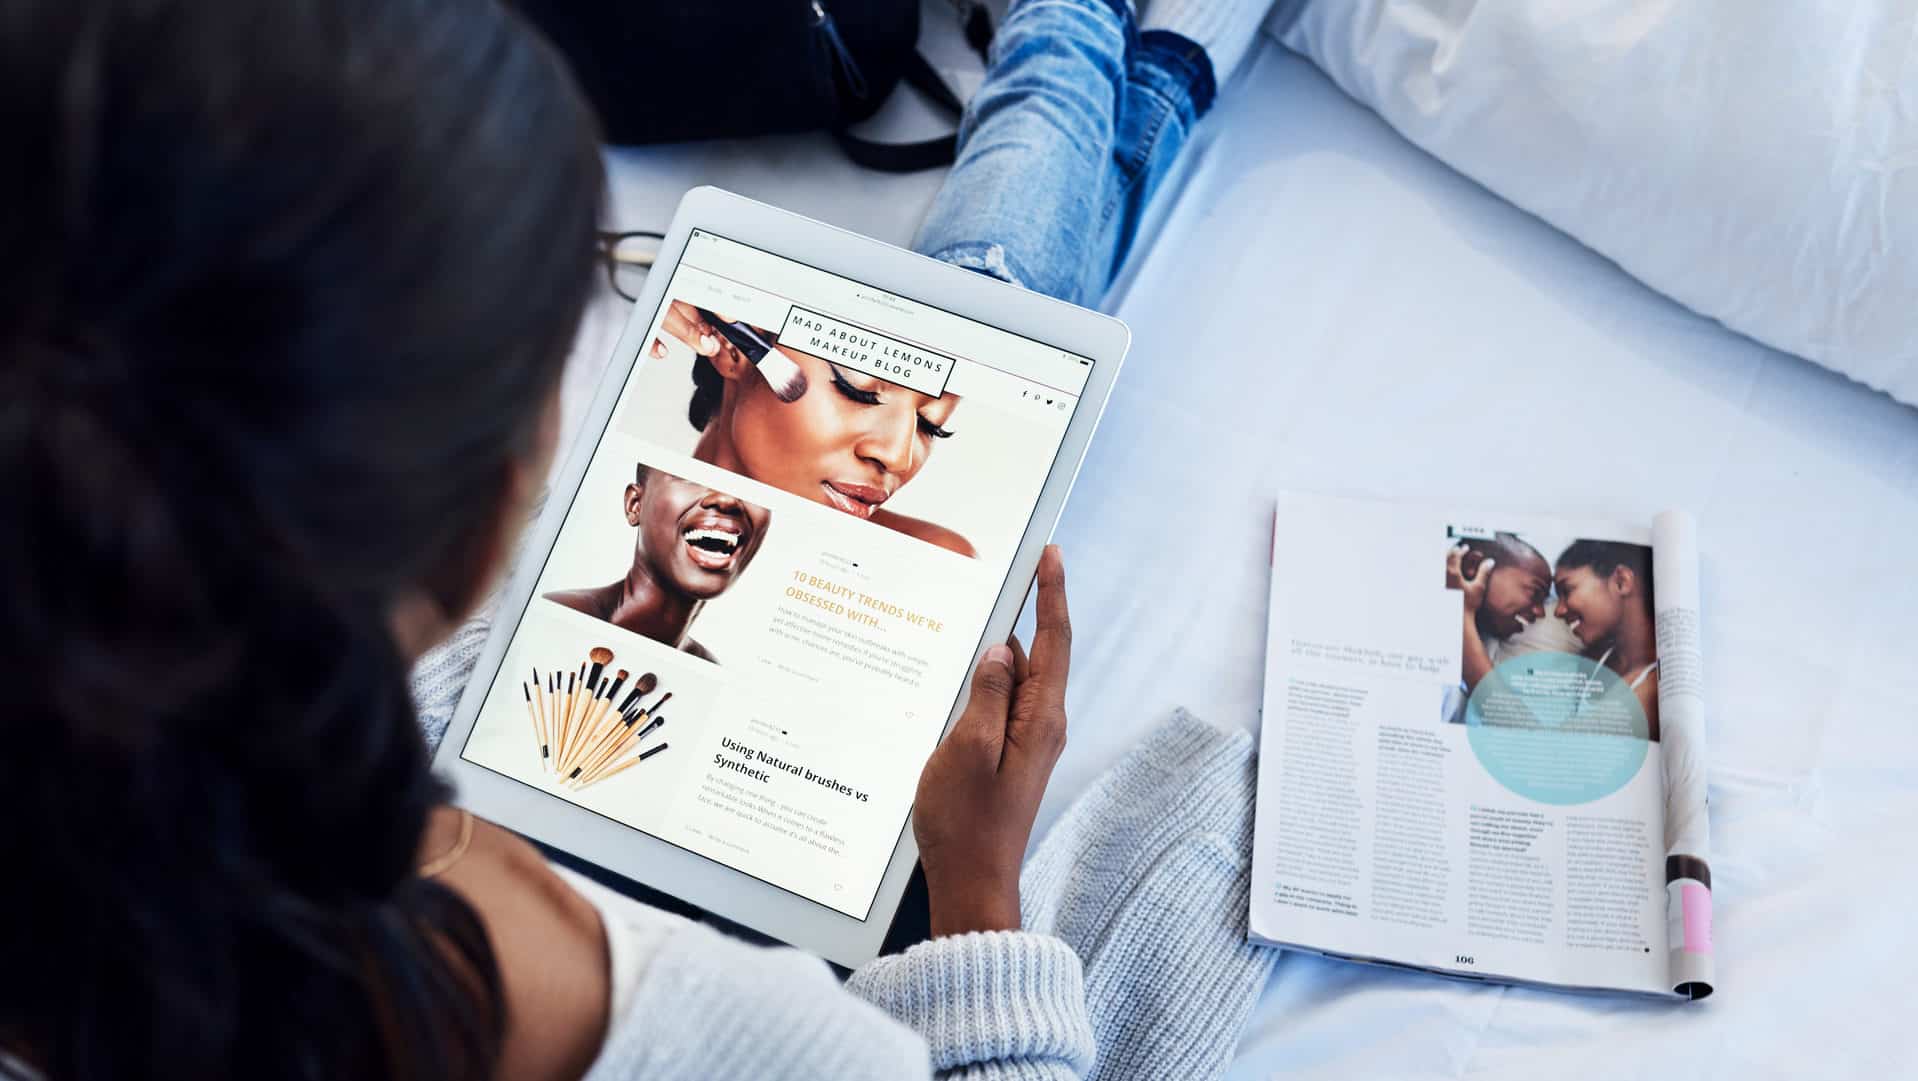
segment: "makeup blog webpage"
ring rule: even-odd
[[[1249,922],[1255,940],[1466,977],[1697,998],[1709,994],[1714,983],[1696,536],[1690,515],[1666,511],[1645,526],[1282,492],[1277,501]]]
[[[571,506],[462,755],[467,760],[861,920],[907,819],[919,774],[968,678],[989,617],[1092,368],[1090,360],[704,231],[693,232],[577,493],[554,491]]]

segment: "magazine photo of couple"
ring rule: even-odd
[[[1659,740],[1658,703],[1659,666],[1655,628],[1651,547],[1634,543],[1583,538],[1553,539],[1510,532],[1447,527],[1444,586],[1462,595],[1462,666],[1457,686],[1448,689],[1442,710],[1444,721],[1465,724],[1469,697],[1497,665],[1538,651],[1575,655],[1591,661],[1593,673],[1607,668],[1631,693],[1643,715],[1649,740]]]

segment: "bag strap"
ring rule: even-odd
[[[957,133],[915,142],[895,143],[870,140],[853,134],[842,126],[833,133],[844,153],[857,164],[878,171],[894,173],[916,172],[949,165],[956,159]],[[963,113],[963,103],[923,54],[915,49],[902,70],[902,81],[911,86],[957,120]],[[964,28],[967,43],[985,60],[993,34],[989,10],[982,4],[975,4],[968,11]]]

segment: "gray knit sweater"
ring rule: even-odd
[[[1051,829],[1021,875],[1024,930],[934,939],[862,967],[841,987],[825,963],[795,950],[755,947],[694,924],[656,943],[588,1081],[634,1078],[757,1081],[764,1078],[901,1079],[1213,1078],[1222,1074],[1277,954],[1245,943],[1254,769],[1251,742],[1244,732],[1224,733],[1180,711],[1083,795]],[[463,665],[441,653],[422,664],[414,685],[430,738],[438,739],[456,696],[444,684]]]

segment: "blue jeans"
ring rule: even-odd
[[[993,41],[986,82],[968,105],[959,133],[959,155],[913,245],[921,253],[1074,303],[1096,305],[1118,272],[1151,197],[1169,171],[1195,122],[1210,106],[1216,91],[1211,64],[1200,46],[1167,31],[1138,32],[1126,0],[1016,0]]]

